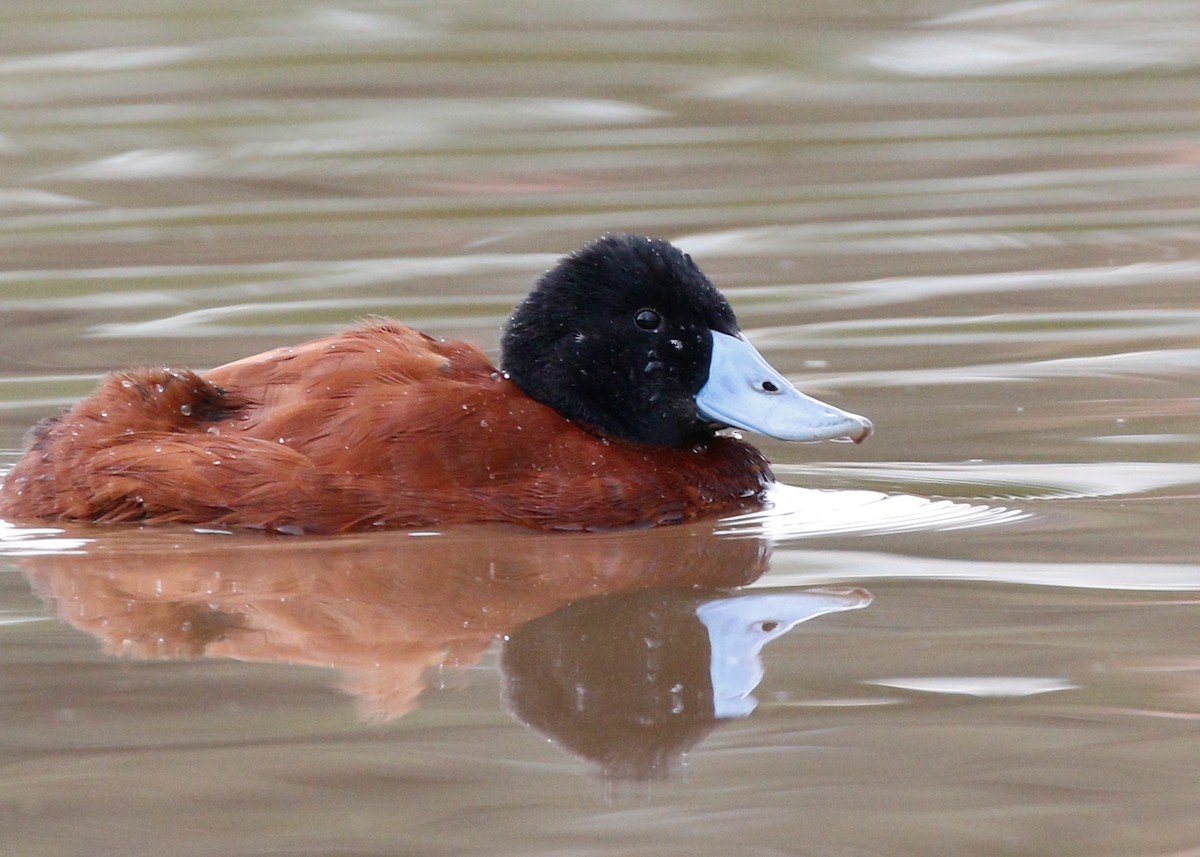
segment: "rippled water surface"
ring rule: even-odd
[[[0,15],[0,448],[11,463],[27,427],[87,393],[106,369],[131,364],[210,366],[381,313],[494,350],[505,313],[555,257],[604,231],[642,231],[679,242],[727,294],[751,340],[805,390],[874,419],[878,433],[863,446],[763,444],[781,481],[767,510],[725,520],[637,533],[549,536],[477,527],[319,539],[135,528],[0,529],[0,848],[6,855],[647,854],[1193,854],[1200,839],[1200,648],[1200,534],[1200,7],[1189,0],[714,2],[168,3],[148,0],[105,4],[8,2]]]

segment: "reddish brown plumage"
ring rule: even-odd
[[[669,523],[733,510],[752,502],[771,479],[768,463],[755,448],[733,438],[717,437],[696,448],[646,446],[597,437],[533,400],[504,378],[474,345],[437,340],[394,322],[380,321],[294,348],[282,348],[222,366],[204,374],[158,368],[119,372],[105,379],[96,393],[36,430],[29,447],[0,489],[0,515],[10,519],[176,522],[311,532],[499,521],[546,529],[604,528]]]

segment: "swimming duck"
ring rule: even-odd
[[[500,370],[473,344],[434,338],[390,320],[377,320],[300,346],[279,348],[201,373],[159,367],[110,374],[93,395],[33,430],[25,453],[0,487],[0,514],[11,520],[138,521],[260,528],[295,534],[477,522],[507,522],[540,529],[573,530],[668,524],[755,506],[774,477],[764,456],[746,441],[716,432],[730,426],[785,440],[866,439],[871,422],[803,395],[741,335],[731,306],[687,255],[665,241],[639,236],[610,234],[561,259],[514,310],[502,335]]]

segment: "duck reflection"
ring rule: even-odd
[[[578,602],[521,626],[504,645],[502,661],[508,705],[515,715],[581,757],[596,762],[607,780],[642,780],[666,777],[673,761],[696,744],[724,719],[747,716],[757,705],[752,693],[764,676],[760,654],[765,644],[818,615],[868,606],[872,597],[863,589],[733,594],[656,590],[609,595]]]
[[[681,526],[674,529],[570,536],[532,534],[491,527],[464,528],[428,537],[399,533],[317,539],[200,535],[190,532],[113,531],[75,555],[28,556],[19,560],[34,588],[54,605],[60,618],[100,639],[110,653],[144,659],[208,657],[335,667],[342,672],[342,688],[358,699],[365,718],[385,721],[413,710],[430,668],[471,666],[499,638],[505,638],[502,657],[509,707],[519,717],[615,776],[650,777],[724,718],[745,715],[755,707],[751,692],[763,675],[759,653],[766,642],[813,615],[865,605],[864,592],[728,593],[759,578],[768,565],[768,542],[715,536],[710,528]]]

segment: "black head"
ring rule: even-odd
[[[737,320],[727,301],[687,255],[665,241],[633,235],[610,235],[596,240],[567,257],[540,278],[534,290],[512,313],[502,338],[502,368],[526,394],[571,419],[608,435],[646,444],[680,445],[711,433],[711,423],[698,414],[695,398],[708,379],[714,331],[737,335]]]

